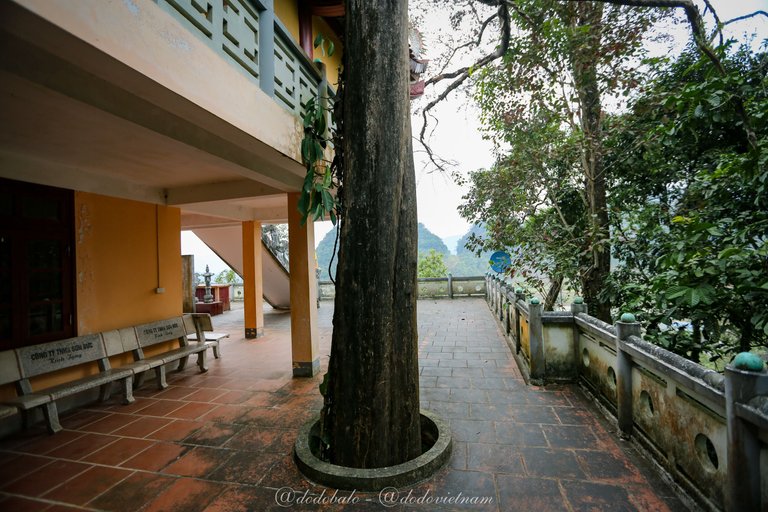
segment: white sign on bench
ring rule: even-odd
[[[144,347],[166,341],[183,338],[187,335],[181,318],[173,318],[141,325],[136,327],[137,336],[140,346]]]
[[[27,378],[35,376],[80,364],[99,360],[107,356],[98,334],[94,334],[45,344],[19,348],[17,352],[22,373]]]

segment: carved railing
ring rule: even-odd
[[[296,115],[302,116],[307,100],[319,94],[326,95],[327,86],[322,65],[313,63],[296,43],[282,24],[275,16],[271,6],[256,0],[154,0],[159,7],[169,13],[190,31],[195,34],[217,53],[227,60],[282,106]]]
[[[418,278],[417,286],[418,288],[418,297],[422,299],[429,298],[479,297],[486,297],[486,281],[484,276],[454,277],[450,275],[443,278]],[[322,300],[328,300],[335,298],[335,287],[332,281],[319,281],[319,294]]]
[[[616,420],[622,437],[634,439],[652,455],[682,487],[707,508],[731,510],[768,510],[768,371],[744,371],[729,365],[723,375],[642,340],[640,326],[631,315],[624,315],[614,327],[588,315],[586,305],[580,302],[572,304],[570,312],[546,312],[535,298],[527,301],[521,289],[514,290],[497,276],[487,275],[488,305],[500,321],[518,361],[531,380],[538,382],[569,381],[582,383]]]

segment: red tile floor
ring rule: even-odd
[[[210,361],[208,374],[199,374],[193,364],[182,372],[169,374],[169,389],[158,391],[150,379],[136,393],[137,401],[128,407],[116,403],[94,404],[61,417],[65,430],[51,437],[39,429],[0,440],[0,510],[9,512],[46,510],[177,511],[347,510],[385,509],[394,510],[589,511],[647,511],[688,510],[632,446],[618,440],[615,430],[602,419],[578,388],[565,386],[540,388],[526,386],[485,302],[478,299],[419,301],[421,392],[422,405],[449,420],[454,442],[450,463],[430,480],[382,498],[395,501],[381,505],[378,494],[340,493],[349,503],[330,502],[334,492],[305,480],[295,467],[290,453],[300,425],[318,412],[322,402],[318,389],[322,375],[312,379],[292,379],[288,312],[268,311],[264,338],[244,340],[241,308],[213,318],[216,329],[232,333],[221,345],[222,359]],[[322,366],[325,370],[330,343],[332,303],[323,302],[320,311]]]

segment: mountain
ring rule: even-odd
[[[420,255],[424,254],[428,254],[430,250],[434,249],[438,253],[446,255],[451,254],[447,246],[440,238],[429,230],[423,223],[418,223],[418,251]]]
[[[459,238],[456,244],[456,254],[446,258],[445,262],[451,274],[455,276],[475,276],[484,275],[489,269],[489,261],[492,251],[485,251],[479,256],[465,247],[465,246],[471,235],[480,236],[485,235],[486,231],[484,227],[477,225],[473,225],[464,235]]]
[[[466,253],[473,254],[470,250],[465,247],[466,243],[468,242],[471,235],[475,235],[476,237],[480,237],[485,236],[486,230],[484,226],[479,225],[475,224],[470,228],[471,229],[460,238],[457,243],[457,255],[461,256],[461,255]],[[488,255],[492,254],[489,250]]]
[[[324,281],[329,280],[328,268],[334,248],[334,244],[338,227],[334,226],[323,238],[316,248],[316,256],[319,268],[321,269],[320,280]],[[334,279],[337,260],[334,256],[333,267]]]
[[[456,255],[456,249],[457,243],[462,237],[462,235],[453,235],[455,236],[443,237],[442,239],[445,244],[448,248],[451,254]]]
[[[444,261],[450,273],[454,276],[473,276],[484,275],[489,269],[489,258],[493,251],[485,251],[478,257],[464,246],[471,235],[481,236],[485,235],[485,230],[482,226],[474,225],[463,235],[457,240],[457,254],[451,254],[444,242],[421,223],[418,224],[418,247],[420,255],[427,254],[431,248],[443,255]],[[316,251],[317,260],[321,271],[320,279],[324,281],[329,280],[328,268],[336,236],[337,228],[335,227],[329,231],[318,245]],[[335,277],[337,258],[333,260],[333,272]]]
[[[328,268],[332,254],[337,230],[336,226],[328,232],[318,245],[316,249],[316,255],[319,267],[321,270],[320,279],[324,281],[329,279]],[[431,248],[447,257],[451,254],[444,242],[421,223],[418,223],[418,250],[420,255],[429,253]],[[332,270],[335,279],[335,271],[338,258],[334,257]]]

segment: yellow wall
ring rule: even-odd
[[[84,335],[182,315],[181,257],[180,238],[180,209],[80,192],[75,192],[76,281],[77,335]],[[36,390],[97,373],[97,363],[89,363],[32,379],[32,387]],[[176,341],[150,348],[147,352],[148,356],[177,346]],[[111,364],[116,367],[131,361],[130,354],[111,358]],[[15,396],[13,386],[4,386],[0,391],[0,398]],[[159,294],[154,290],[163,286],[166,292]]]
[[[318,34],[322,34],[327,39],[332,40],[335,46],[335,51],[333,57],[324,56],[322,51],[319,48],[314,50],[314,57],[320,59],[326,66],[326,70],[329,84],[336,90],[338,79],[338,69],[341,64],[341,57],[343,48],[341,42],[335,33],[325,21],[325,20],[316,16],[312,16],[313,34],[312,39],[314,40]],[[295,0],[276,0],[274,4],[275,14],[280,20],[300,47],[299,32],[298,2]]]
[[[180,209],[80,192],[75,193],[77,307],[78,335],[82,335],[135,325],[182,314],[182,280],[180,238]],[[157,287],[165,288],[165,292],[160,294],[155,291]]]
[[[275,0],[274,5],[274,10],[276,16],[288,30],[291,34],[297,43],[299,40],[299,28],[298,5],[297,0]]]
[[[322,34],[326,39],[330,39],[335,44],[335,50],[332,57],[325,56],[320,48],[315,49],[314,53],[314,57],[320,59],[326,66],[326,72],[329,84],[334,90],[338,90],[338,71],[341,64],[341,57],[343,53],[343,47],[341,42],[335,33],[323,18],[313,16],[312,20],[313,28],[313,41],[318,34]]]

